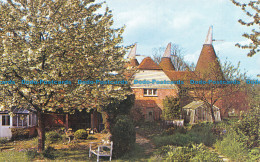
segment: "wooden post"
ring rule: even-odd
[[[95,126],[94,123],[94,111],[92,111],[91,114],[91,129],[93,130]]]
[[[69,118],[69,114],[66,114],[66,126],[65,127],[67,131],[69,127],[69,120],[68,122]]]

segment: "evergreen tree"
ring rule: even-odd
[[[166,97],[163,101],[163,109],[162,116],[164,120],[172,120],[180,117],[181,113],[181,110],[179,98],[176,98],[172,96],[166,96]]]
[[[16,84],[3,84],[0,88],[3,109],[9,109],[13,106],[24,108],[37,111],[38,119],[38,136],[39,134],[38,151],[40,152],[44,150],[45,129],[44,120],[44,113],[49,112],[54,112],[58,109],[63,109],[64,112],[71,113],[76,109],[80,110],[93,108],[101,111],[101,107],[110,103],[109,98],[117,99],[118,101],[126,99],[126,96],[130,94],[129,84],[120,83],[112,84],[103,81],[107,80],[112,81],[119,81],[124,80],[124,58],[126,48],[121,45],[124,28],[112,29],[113,24],[112,13],[107,7],[103,14],[96,12],[104,5],[101,3],[94,3],[94,0],[29,0],[7,0],[7,2],[0,2],[0,57],[1,61],[0,70],[0,80],[7,81],[12,80]],[[31,81],[38,81],[38,84],[23,84],[22,80]],[[45,81],[59,81],[63,81],[63,84],[49,84]],[[89,84],[80,84],[79,80],[84,81],[94,81]],[[116,72],[118,75],[111,75],[111,72]],[[95,84],[96,79],[100,81]]]

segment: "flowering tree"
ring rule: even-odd
[[[247,3],[245,3],[235,0],[231,0],[235,5],[241,7],[241,8],[251,20],[252,21],[245,21],[241,19],[238,20],[238,22],[242,25],[248,26],[253,28],[251,33],[250,34],[246,33],[243,34],[243,38],[244,37],[250,40],[252,43],[248,44],[250,45],[246,45],[236,44],[236,46],[237,46],[244,49],[250,49],[250,51],[247,55],[251,57],[260,51],[259,47],[260,43],[259,37],[260,33],[259,29],[260,25],[260,19],[259,15],[260,11],[259,7],[260,1],[254,1],[252,0]]]
[[[7,2],[0,2],[0,57],[1,61],[0,70],[0,80],[7,81],[12,81],[13,84],[3,84],[0,88],[2,103],[2,108],[9,109],[13,106],[26,108],[29,110],[37,111],[38,119],[38,133],[39,137],[38,150],[40,153],[44,148],[45,128],[43,118],[45,112],[53,112],[60,108],[65,112],[72,112],[76,109],[80,110],[93,108],[100,110],[101,107],[109,104],[109,98],[114,98],[120,100],[126,99],[126,95],[130,93],[129,85],[124,82],[111,82],[124,80],[124,63],[125,47],[121,46],[122,38],[123,28],[116,29],[110,28],[113,24],[111,11],[107,8],[101,15],[97,11],[102,7],[102,3],[94,3],[94,0],[18,0],[7,0]],[[84,84],[80,81],[93,81],[92,83]],[[117,75],[110,74],[116,71]],[[111,81],[109,82],[101,82],[107,80]]]

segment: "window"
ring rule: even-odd
[[[10,124],[10,116],[8,115],[2,115],[2,125],[5,126],[9,126]]]
[[[157,89],[144,89],[144,96],[157,96]]]
[[[27,115],[17,115],[13,117],[13,126],[16,126],[23,127],[27,126]]]

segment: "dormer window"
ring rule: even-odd
[[[144,96],[157,96],[157,89],[144,89]]]

